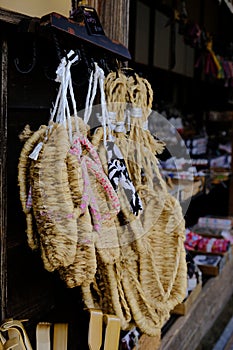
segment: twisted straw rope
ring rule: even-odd
[[[55,123],[48,139],[39,155],[38,159],[34,167],[34,173],[32,191],[33,205],[33,209],[37,224],[38,231],[40,236],[42,258],[44,262],[44,266],[48,271],[52,271],[61,267],[67,266],[74,262],[77,240],[77,225],[72,196],[70,191],[68,179],[66,159],[70,146],[67,132],[63,125]]]
[[[181,215],[176,215],[175,209],[178,204],[168,193],[158,168],[158,162],[155,156],[155,153],[161,152],[163,145],[155,141],[148,131],[144,131],[142,125],[143,118],[134,119],[128,141],[125,137],[124,140],[120,139],[120,145],[124,144],[128,147],[120,147],[124,154],[126,149],[128,154],[135,153],[129,152],[129,144],[132,140],[142,144],[136,145],[137,158],[133,158],[135,164],[140,161],[138,169],[132,166],[132,161],[128,162],[129,172],[134,174],[136,186],[143,198],[145,205],[145,213],[141,216],[143,227],[146,231],[144,236],[140,238],[140,229],[138,233],[138,222],[130,222],[130,226],[133,231],[133,235],[137,238],[131,246],[124,246],[124,255],[121,247],[122,258],[124,263],[121,267],[121,271],[120,275],[125,276],[123,288],[132,314],[135,322],[144,332],[153,335],[158,332],[162,326],[165,319],[168,318],[169,312],[175,304],[183,300],[186,290],[186,267],[185,254],[183,245],[184,233],[183,219]],[[135,97],[134,106],[151,105],[150,85],[145,82],[139,81],[141,89],[134,87],[131,92],[131,96]],[[148,181],[142,181],[139,169],[143,167],[146,179],[157,177],[158,182]],[[166,257],[166,261],[162,258],[158,259],[156,258],[160,251],[163,246],[162,253],[167,249],[171,254]],[[172,229],[169,235],[165,233],[167,222],[173,217]],[[134,264],[127,258],[133,255],[138,263]],[[99,131],[99,137],[93,140],[96,146],[101,139]],[[153,217],[153,211],[157,211],[156,217],[156,221],[152,221]],[[142,91],[146,92],[147,98],[142,98]],[[145,154],[145,146],[146,144],[150,152]],[[156,223],[156,230],[152,229],[152,222]],[[148,117],[148,113],[144,113],[144,120]],[[161,246],[156,246],[156,241],[160,242]],[[151,248],[149,242],[153,243]],[[160,239],[157,237],[159,232]],[[138,76],[136,80],[140,80]],[[130,146],[134,149],[134,145]]]
[[[29,247],[33,250],[38,249],[39,245],[36,230],[33,226],[33,218],[32,211],[26,207],[30,186],[30,174],[32,170],[30,169],[33,165],[34,161],[29,158],[29,156],[35,147],[35,145],[39,143],[43,138],[46,130],[46,126],[42,125],[37,131],[31,133],[29,126],[27,125],[24,130],[19,137],[23,142],[27,137],[27,140],[24,145],[21,151],[18,164],[18,182],[20,199],[23,211],[26,217],[27,229],[26,227],[27,240]]]

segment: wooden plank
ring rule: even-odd
[[[7,41],[3,39],[1,43],[1,101],[0,105],[1,110],[0,121],[0,140],[1,144],[0,151],[0,251],[0,284],[1,289],[0,293],[1,301],[1,318],[4,319],[6,314],[7,277],[6,270],[7,272],[6,263],[7,265],[6,258],[7,254],[6,249],[6,241],[7,219],[7,208],[6,210],[7,202],[7,168],[6,164],[7,156],[7,86],[8,56],[8,48]]]
[[[222,350],[222,349],[226,350],[229,349],[227,350],[233,349],[229,346],[233,345],[233,317],[232,317],[226,326],[220,337],[217,342],[214,346],[212,350]]]
[[[157,335],[159,336],[151,337],[144,335],[142,335],[139,341],[139,342],[138,346],[133,349],[134,350],[138,349],[145,350],[156,350],[160,349],[161,339],[160,334]]]
[[[7,22],[5,23],[15,24],[15,25],[19,24],[21,20],[25,19],[29,19],[32,18],[23,14],[8,10],[4,9],[0,7],[0,21]]]
[[[179,304],[170,312],[179,315],[186,315],[189,311],[191,309],[192,305],[198,297],[201,291],[202,287],[202,282],[199,282],[189,295],[186,300]]]
[[[113,40],[118,41],[127,47],[128,47],[129,31],[129,12],[130,0],[117,0],[119,1],[111,0],[98,0],[98,7],[95,0],[89,0],[89,2],[97,6],[99,13],[101,23],[107,36]]]

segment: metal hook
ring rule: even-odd
[[[35,39],[33,42],[33,50],[32,63],[30,64],[29,65],[28,69],[24,69],[21,67],[20,66],[20,62],[18,57],[14,59],[14,63],[17,70],[19,72],[23,74],[27,74],[31,72],[34,68],[36,64],[36,48]]]
[[[111,71],[107,62],[107,59],[105,58],[101,58],[99,61],[100,66],[101,66],[106,73],[109,74],[110,72]]]
[[[53,29],[52,34],[52,36],[54,43],[55,48],[58,60],[61,61],[61,60],[63,56],[61,50],[59,41],[57,35]]]
[[[80,48],[80,52],[81,58],[84,63],[87,67],[88,72],[89,76],[94,68],[94,59],[91,57],[90,56],[88,60],[83,44],[81,44]]]

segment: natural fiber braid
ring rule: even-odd
[[[121,299],[119,293],[119,291],[117,285],[117,281],[115,273],[115,270],[113,266],[108,265],[106,268],[107,268],[107,273],[109,280],[109,282],[111,297],[114,313],[120,318],[122,327],[123,330],[128,328],[129,326],[129,322],[131,318],[131,316],[129,312],[127,312],[125,317],[124,312],[121,303]],[[128,311],[128,306],[127,309]]]
[[[121,306],[120,299],[122,300],[124,297],[122,294],[120,297],[117,285],[119,286],[115,278],[114,267],[119,259],[119,246],[116,228],[115,229],[114,217],[112,219],[102,223],[101,228],[96,238],[95,246],[96,248],[96,253],[98,257],[97,266],[97,270],[102,266],[101,272],[101,276],[107,280],[107,285],[104,286],[104,293],[106,296],[106,288],[107,288],[113,307],[115,311],[122,320],[122,324],[126,327],[127,321],[124,316]],[[92,182],[92,187],[96,194],[98,194],[99,202],[101,206],[101,211],[106,211],[105,206],[107,205],[106,198],[104,192],[100,188],[98,183]],[[90,293],[87,289],[86,283],[83,289],[84,303],[89,307],[86,302],[90,302]],[[101,280],[99,277],[97,283],[99,289],[101,290],[103,286],[103,282],[101,285]],[[99,302],[106,305],[105,298],[103,295],[103,300]],[[106,157],[103,150],[102,159],[102,163],[104,163],[104,155]],[[96,301],[94,301],[95,305],[96,307]],[[99,308],[101,306],[99,303]],[[94,181],[94,178],[91,179]],[[100,157],[101,160],[101,154]]]
[[[147,79],[143,78],[141,78],[141,80],[144,84],[146,86],[147,92],[147,101],[145,107],[148,107],[146,108],[150,109],[152,108],[153,100],[154,93],[152,88],[151,85]]]
[[[98,258],[98,269],[101,269],[100,275],[102,279],[98,278],[98,288],[102,289],[101,288],[101,284],[103,287],[103,299],[101,303],[107,306],[108,305],[105,299],[110,297],[111,304],[112,304],[114,313],[120,317],[122,324],[123,329],[127,328],[131,319],[131,315],[124,294],[121,284],[121,275],[120,266],[118,262],[120,257],[119,254],[119,244],[118,239],[114,242],[116,237],[109,232],[110,227],[102,227],[97,239],[96,243],[96,247]],[[99,142],[103,139],[97,136],[102,135],[104,134],[99,129],[99,135],[94,135],[92,141],[94,145],[98,148],[99,155],[102,162],[104,168],[107,163],[106,152],[102,144],[96,145],[97,138]],[[85,287],[82,292],[88,294]],[[116,225],[111,224],[111,228]],[[85,297],[84,297],[84,301],[86,304]],[[99,195],[103,195],[100,192]],[[104,200],[101,202],[104,203]]]
[[[132,282],[131,274],[124,272],[122,282],[126,297],[128,301],[131,312],[133,317],[133,321],[136,326],[140,329],[140,331],[148,335],[153,336],[157,335],[160,328],[160,326],[158,330],[156,326],[156,325],[148,314],[145,308],[144,304],[139,303],[140,297]]]
[[[80,208],[81,200],[83,192],[83,181],[81,169],[79,165],[75,156],[69,152],[68,151],[66,159],[67,169],[68,179],[72,197],[72,199],[75,209],[76,207],[79,212]],[[81,210],[79,215],[77,211],[76,213],[76,217],[78,218],[81,213]]]
[[[153,173],[152,169],[157,171],[158,167],[154,162],[158,163],[157,158],[156,160],[155,155],[162,152],[164,148],[164,144],[154,139],[150,132],[148,130],[144,130],[143,124],[141,122],[146,123],[149,115],[149,111],[151,110],[153,101],[153,91],[151,86],[147,79],[138,77],[138,79],[140,86],[144,85],[144,89],[142,89],[144,92],[143,104],[139,107],[142,107],[142,117],[141,121],[140,121],[141,126],[140,128],[142,143],[146,149],[150,151],[150,155],[149,158],[147,153],[145,157],[145,162],[144,164],[145,170],[148,175],[146,176],[149,178],[153,177]],[[160,184],[163,185],[164,183],[161,178],[160,172],[156,171],[156,175],[159,180],[160,178]]]
[[[83,181],[81,168],[75,156],[69,152],[67,154],[67,167],[68,179],[77,221],[77,229],[78,239],[75,258],[73,263],[67,267],[59,269],[60,278],[64,280],[66,284],[69,288],[73,288],[82,284],[84,280],[87,282],[93,280],[96,270],[96,260],[94,242],[95,241],[90,214],[88,210],[83,214],[81,215],[80,205],[83,193]],[[86,125],[80,117],[72,118],[73,137],[77,131],[86,136],[89,130],[89,126]]]
[[[131,164],[132,168],[131,173],[134,178],[133,182],[138,185],[142,184],[141,183],[141,179],[142,159],[143,156],[141,150],[140,144],[141,140],[140,133],[140,128],[142,127],[141,123],[140,118],[133,118],[131,115],[131,120],[129,138],[132,142],[129,144],[132,146],[130,154],[134,154],[135,156],[133,161]],[[139,77],[136,73],[135,75],[128,78],[127,82],[128,102],[131,104],[132,108],[137,108],[142,106],[143,94],[142,88],[145,86],[141,85],[140,87],[140,81]],[[145,91],[144,94],[145,96]]]
[[[135,76],[128,79],[128,90],[129,102],[131,103],[133,108],[141,108],[142,112],[142,117],[138,118],[134,117],[131,117],[132,121],[129,139],[137,143],[136,154],[141,153],[140,159],[141,165],[145,173],[145,177],[150,184],[148,185],[152,186],[153,173],[155,170],[157,178],[160,180],[161,187],[165,186],[164,182],[163,182],[159,173],[157,165],[158,161],[155,157],[155,155],[158,151],[161,152],[162,148],[161,144],[152,140],[152,136],[148,131],[144,130],[144,124],[148,117],[152,104],[153,96],[153,92],[151,86],[147,80],[139,77],[137,74]],[[131,172],[135,174],[135,166],[133,163],[134,167]],[[141,178],[137,177],[137,181]],[[136,158],[134,162],[137,162]]]
[[[48,258],[44,261],[46,270],[52,271],[57,268],[67,266],[73,263],[75,256],[77,240],[77,226],[73,202],[68,180],[66,157],[70,147],[67,131],[60,123],[53,126],[52,132],[39,155],[38,161],[36,163],[34,169],[34,181],[32,190],[33,204],[33,209],[36,220],[41,243],[42,255]]]
[[[151,318],[156,324],[159,324],[159,318],[157,313],[156,315],[156,310],[150,304],[151,300],[150,300],[146,297],[145,292],[142,287],[140,281],[139,283],[138,277],[135,273],[133,269],[128,264],[128,269],[130,276],[130,277],[133,281],[136,289],[139,294],[139,295],[142,300],[144,305],[147,310],[148,314]],[[138,306],[135,302],[135,310],[136,310],[140,307],[140,303]]]
[[[85,305],[88,309],[93,309],[98,307],[98,305],[95,305],[93,294],[91,290],[91,285],[89,281],[86,283],[85,284],[85,280],[81,285],[82,298]]]
[[[136,325],[144,332],[151,335],[155,335],[159,333],[164,321],[168,318],[170,310],[184,297],[186,289],[186,273],[182,242],[184,236],[183,225],[183,221],[179,222],[178,217],[172,225],[172,233],[167,237],[165,232],[167,220],[172,216],[172,211],[175,207],[175,203],[168,194],[162,178],[158,168],[158,162],[152,150],[159,151],[162,147],[160,143],[156,143],[150,138],[150,134],[146,131],[139,131],[136,140],[140,137],[141,147],[137,151],[142,152],[147,141],[151,152],[148,163],[145,153],[142,159],[142,164],[145,169],[145,176],[152,172],[153,176],[157,176],[158,180],[153,186],[149,182],[145,183],[140,180],[137,185],[143,197],[144,207],[144,212],[140,217],[144,230],[144,234],[140,239],[140,231],[136,228],[140,222],[136,220],[129,223],[130,227],[124,231],[118,224],[118,235],[121,243],[124,243],[124,234],[130,238],[137,238],[133,243],[129,243],[129,247],[121,246],[121,252],[122,256],[120,264],[118,262],[118,267],[119,271],[108,272],[107,274],[116,278],[115,274],[122,276],[122,280],[123,288],[127,302]],[[162,254],[167,247],[171,255],[168,262],[164,258]],[[123,145],[131,141],[124,138],[119,144]],[[119,298],[119,293],[117,298],[114,294],[114,299],[118,306]],[[114,286],[119,289],[119,281]],[[122,153],[124,154],[125,147],[121,147]],[[168,270],[164,271],[163,266],[165,265]],[[167,206],[167,210],[163,210],[164,206]],[[148,95],[145,100],[148,104]],[[156,211],[156,219],[153,218]],[[130,167],[130,161],[128,161],[129,169]],[[128,153],[129,147],[130,146],[126,147]],[[107,290],[103,288],[103,293]],[[147,203],[151,203],[149,207]],[[150,241],[152,244],[150,248]],[[149,191],[149,197],[147,191]]]
[[[30,128],[30,125],[27,124],[24,128],[22,132],[19,135],[19,137],[20,141],[25,142],[34,134],[34,130],[33,132]]]
[[[105,266],[97,251],[97,267],[98,265],[97,272],[95,278],[93,282],[93,288],[99,287],[98,288],[99,292],[95,298],[95,305],[103,310],[103,312],[108,312],[114,314],[114,308],[113,310],[112,300],[109,281],[109,277],[107,273],[106,272]]]
[[[133,304],[135,309],[136,310],[143,307],[157,325],[159,321],[158,316],[155,311],[152,307],[151,303],[154,298],[147,298],[145,291],[142,286],[143,286],[142,282],[143,276],[143,270],[141,271],[143,264],[146,272],[149,266],[145,264],[143,260],[145,256],[145,252],[143,250],[145,249],[144,240],[143,235],[140,239],[136,236],[131,248],[134,248],[135,253],[134,253],[137,258],[139,265],[134,269],[132,268],[133,264],[129,260],[125,267],[128,271],[130,279],[134,281],[134,288],[132,285],[132,289],[138,291],[138,297],[143,301],[139,301]],[[127,262],[127,257],[130,256],[129,247],[123,247],[124,257]],[[163,290],[158,274],[156,280],[156,285],[160,285],[160,290]],[[140,271],[138,274],[138,268]]]
[[[134,158],[131,163],[132,168],[131,173],[133,177],[133,183],[135,184],[136,188],[141,185],[141,181],[142,177],[141,178],[142,162],[142,148],[140,144],[140,133],[139,129],[134,121],[133,121],[131,125],[131,130],[129,136],[129,144],[130,146],[129,153],[133,155],[135,157]],[[133,135],[134,133],[134,137],[130,138],[131,136],[131,131]]]
[[[88,308],[92,307],[99,308],[103,310],[108,313],[114,313],[120,318],[121,322],[121,329],[129,329],[129,319],[131,319],[131,315],[129,314],[128,307],[126,309],[126,318],[123,311],[121,303],[121,298],[118,291],[117,282],[113,265],[108,264],[106,265],[102,263],[102,259],[100,257],[100,262],[97,258],[97,265],[100,272],[98,279],[98,283],[96,279],[95,282],[98,286],[98,289],[101,290],[101,297],[98,301],[96,299],[91,291],[91,284],[83,283],[81,287],[83,298],[85,304]]]
[[[131,264],[127,264],[128,269],[128,273],[124,273],[123,284],[126,295],[128,301],[129,300],[130,309],[132,313],[136,326],[143,332],[149,335],[153,336],[157,334],[159,329],[161,329],[162,325],[162,319],[156,309],[153,302],[156,297],[148,298],[144,284],[144,280],[138,276],[135,274],[136,269],[132,268]],[[151,278],[151,283],[150,288],[154,289],[154,283]],[[140,279],[141,283],[138,283]]]
[[[153,229],[148,237],[148,246],[151,257],[152,266],[151,279],[152,280],[153,275],[158,273],[158,266],[163,267],[159,272],[160,278],[163,285],[163,293],[160,292],[160,303],[162,300],[168,305],[173,303],[173,308],[175,305],[177,296],[181,303],[185,295],[186,291],[187,275],[183,242],[184,238],[184,223],[181,215],[174,210],[175,201],[173,197],[167,195],[167,197],[163,212],[161,213],[153,226]],[[172,229],[170,233],[166,233],[166,228],[169,218],[174,218],[174,222],[171,228]],[[145,290],[149,298],[154,298],[155,294],[155,290],[150,290],[145,283]],[[176,297],[172,297],[172,291],[176,291]],[[155,300],[155,307],[159,307],[158,301]],[[159,233],[158,229],[163,231]],[[164,304],[164,310],[167,308]]]
[[[94,243],[95,239],[95,235],[92,228],[92,224],[90,215],[87,209],[86,212],[82,215],[77,218],[78,238],[76,249],[76,253],[75,258],[73,263],[67,267],[64,267],[59,270],[60,277],[64,280],[66,284],[69,288],[73,288],[81,285],[85,280],[85,283],[93,281],[96,270],[96,262],[95,247]]]
[[[116,277],[117,283],[120,299],[125,316],[125,319],[127,323],[130,323],[132,319],[132,317],[129,306],[126,299],[122,284],[122,276],[123,270],[122,272],[121,264],[117,262],[115,265]]]
[[[20,190],[20,198],[24,213],[26,214],[28,211],[26,207],[27,198],[28,194],[29,187],[29,183],[27,182],[28,178],[28,173],[31,160],[29,157],[30,154],[33,150],[38,141],[42,139],[45,133],[46,127],[47,126],[41,126],[40,128],[31,135],[25,143],[21,151],[19,159],[18,168],[18,183]]]
[[[21,151],[18,164],[18,182],[20,198],[21,203],[23,211],[26,215],[26,219],[27,229],[26,228],[27,236],[27,240],[29,247],[33,250],[38,248],[38,240],[33,228],[33,218],[32,214],[31,209],[27,208],[27,202],[30,186],[30,166],[33,161],[29,157],[35,146],[44,136],[46,128],[46,125],[40,127],[37,131],[29,133],[29,128],[30,127],[26,126],[27,140],[24,145]],[[21,140],[25,139],[25,132],[24,134],[24,138],[23,139],[21,133]]]
[[[175,265],[175,269],[173,270],[173,274],[170,278],[170,284],[168,287],[166,295],[167,297],[170,292],[174,281],[175,276],[177,272],[178,263],[179,257],[179,253],[178,253],[182,247],[179,245],[178,244],[176,252]],[[155,159],[154,154],[151,159],[152,162],[150,162],[154,165],[154,169],[153,170],[157,176],[157,177],[160,181],[160,184],[162,185],[162,189],[165,195],[166,191],[166,188],[163,181],[161,177],[161,175],[158,169],[156,157]],[[143,133],[144,134],[146,133],[142,132],[142,140],[145,145],[149,145],[150,147],[150,142],[149,142],[147,137],[144,137]],[[151,169],[150,163],[148,167],[143,164],[144,165],[146,176],[149,172],[150,175],[152,173],[150,167]],[[153,258],[151,255],[151,260],[153,263]],[[155,267],[155,265],[153,269],[156,273]],[[165,298],[165,294],[162,291],[162,295],[163,295],[163,293]],[[156,274],[157,275],[156,279],[158,279],[158,275]],[[184,260],[182,260],[182,263],[184,263]],[[184,291],[184,287],[183,285],[183,289]],[[139,129],[142,130],[142,128]],[[145,136],[149,136],[147,135],[145,135]],[[131,93],[133,90],[132,88],[132,90]]]
[[[138,287],[139,289],[141,288],[139,287]],[[118,287],[119,289],[119,284]],[[132,271],[131,272],[132,274]],[[119,313],[119,310],[118,311]]]
[[[113,72],[109,73],[105,79],[105,87],[106,101],[108,105],[109,110],[115,112],[116,112],[116,122],[120,122],[122,121],[124,122],[125,117],[124,115],[126,102],[127,84],[127,80],[126,76],[119,71],[117,72]]]

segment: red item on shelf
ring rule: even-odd
[[[187,250],[207,252],[218,253],[223,253],[227,251],[229,247],[230,243],[229,241],[223,238],[210,238],[204,237],[198,234],[191,231],[190,231],[186,233],[185,247]]]

